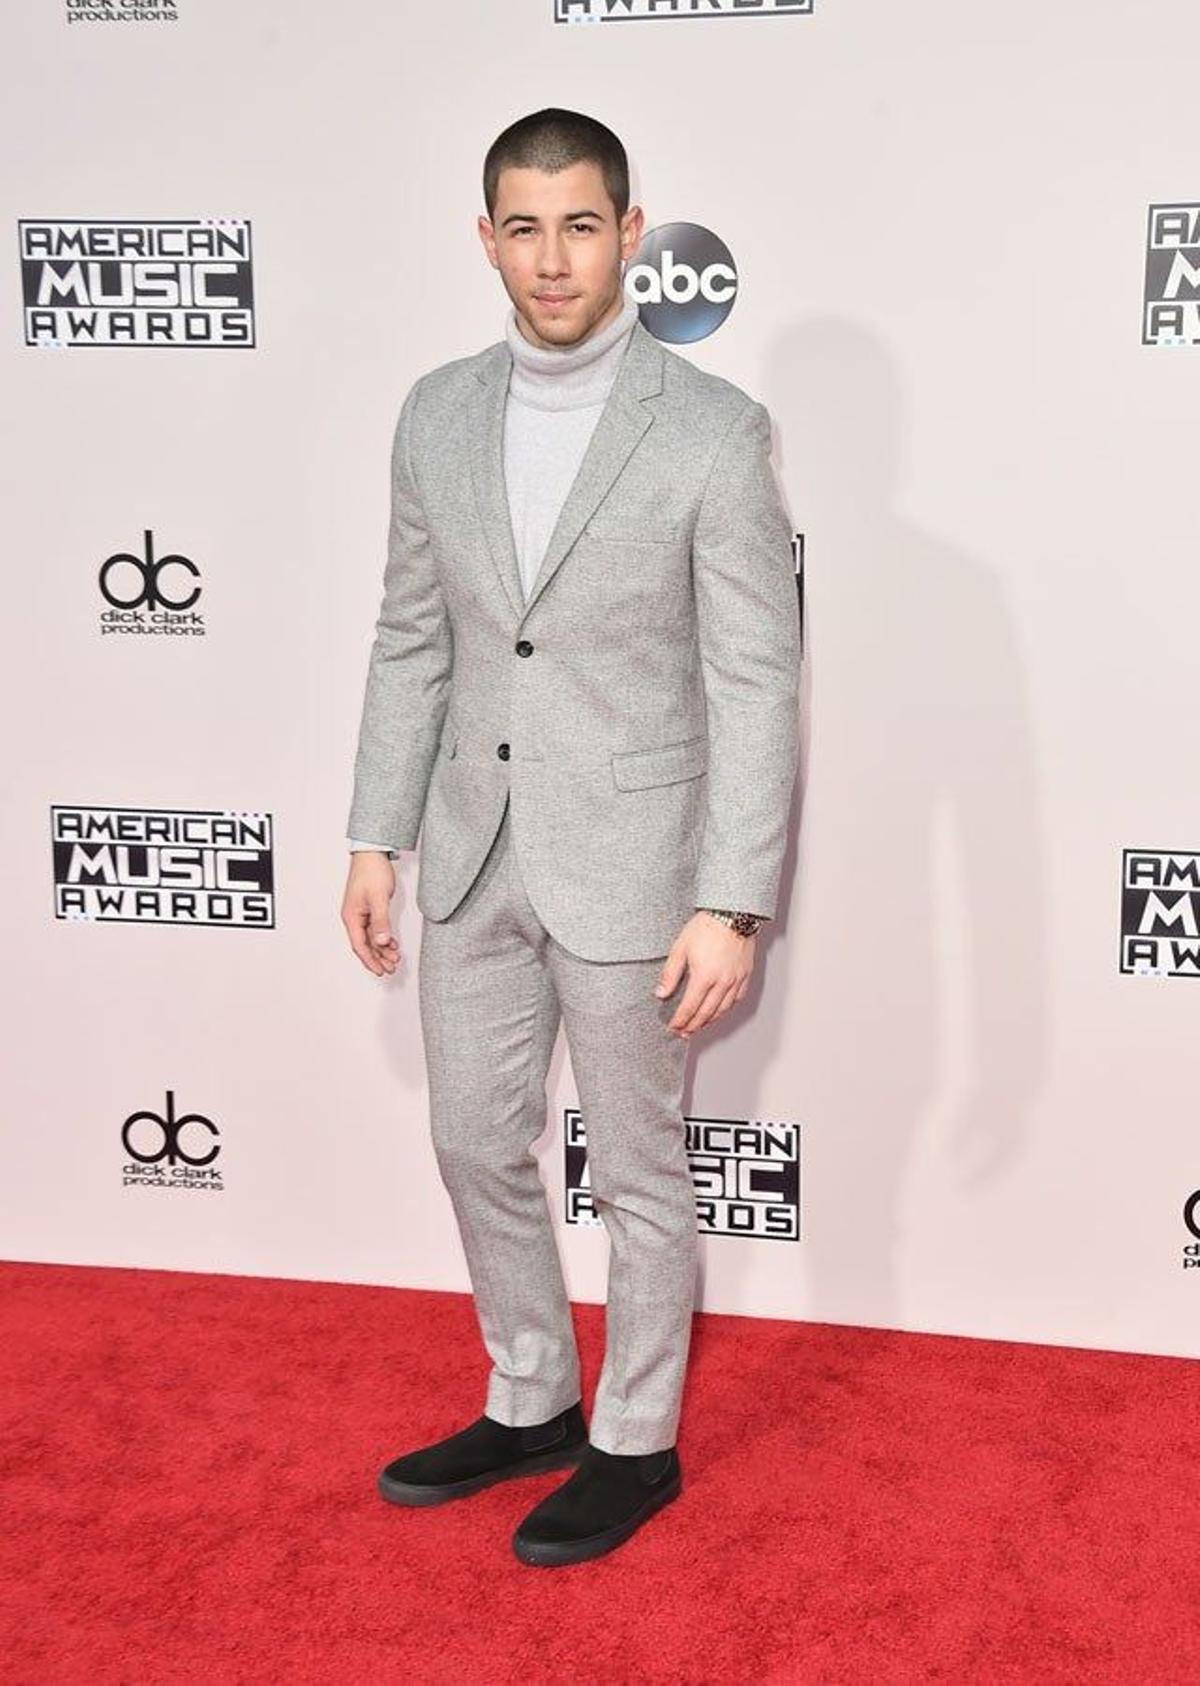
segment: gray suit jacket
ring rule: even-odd
[[[427,920],[447,918],[472,884],[510,800],[514,844],[529,898],[555,940],[586,959],[609,960],[660,957],[698,905],[774,914],[798,756],[800,639],[791,532],[771,468],[769,414],[741,389],[667,349],[638,322],[528,597],[524,600],[502,473],[502,429],[512,354],[503,340],[418,378],[403,402],[393,441],[391,518],[382,603],[369,660],[347,832],[409,850],[420,844],[416,903]]]

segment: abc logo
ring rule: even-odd
[[[727,317],[737,296],[738,274],[729,249],[713,232],[698,224],[677,221],[646,232],[624,275],[625,292],[638,304],[641,323],[660,340],[672,344],[692,343],[710,335]]]

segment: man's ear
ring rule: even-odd
[[[632,206],[627,212],[621,227],[621,255],[623,260],[632,256],[640,243],[644,226],[644,216],[640,206]]]

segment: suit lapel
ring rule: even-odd
[[[503,424],[511,359],[507,343],[502,341],[482,355],[476,374],[480,384],[468,404],[467,425],[469,466],[481,525],[502,584],[516,615],[522,614],[523,594],[504,481],[502,448]]]
[[[488,350],[476,372],[481,386],[469,405],[467,423],[470,470],[482,526],[501,582],[518,619],[523,618],[564,560],[584,525],[654,420],[653,409],[643,401],[661,391],[663,356],[655,337],[636,320],[614,383],[561,509],[527,600],[524,596],[503,475],[503,424],[512,356],[505,341]]]

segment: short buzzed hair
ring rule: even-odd
[[[596,119],[577,112],[550,107],[522,117],[503,130],[490,145],[483,165],[483,192],[489,220],[494,216],[500,173],[503,168],[533,168],[553,173],[581,161],[598,164],[619,223],[628,208],[630,192],[628,162],[625,147],[614,132]]]

